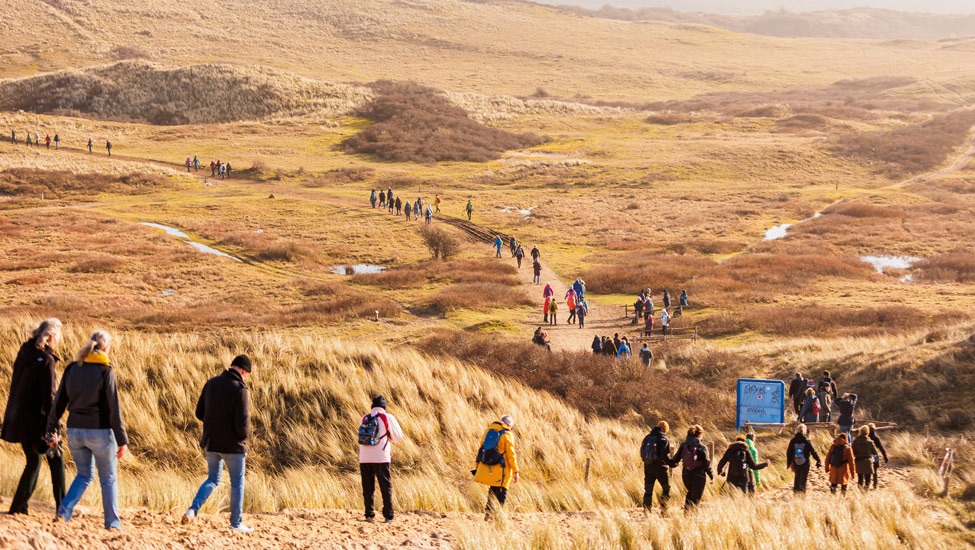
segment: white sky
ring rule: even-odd
[[[768,10],[777,10],[781,8],[794,12],[835,9],[843,9],[863,6],[920,12],[950,14],[975,14],[975,0],[535,0],[547,4],[570,4],[596,9],[606,4],[619,7],[633,8],[650,7],[667,7],[680,11],[698,11],[737,15],[756,15]]]

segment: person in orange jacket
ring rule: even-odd
[[[511,415],[506,414],[498,421],[492,422],[482,439],[482,444],[478,452],[476,460],[476,468],[473,472],[475,482],[489,486],[489,491],[486,509],[486,517],[490,517],[495,510],[494,501],[500,506],[504,505],[510,485],[519,481],[519,470],[517,462],[512,430],[514,421]]]
[[[845,433],[840,433],[835,439],[826,456],[825,470],[829,477],[830,487],[831,493],[835,493],[838,485],[840,486],[842,494],[846,493],[847,485],[856,474],[855,457],[852,449],[848,443],[847,437]]]

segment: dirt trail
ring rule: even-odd
[[[973,128],[965,145],[964,151],[958,156],[947,166],[938,170],[917,175],[894,184],[884,189],[901,189],[913,184],[939,179],[965,168],[975,156],[975,128]]]

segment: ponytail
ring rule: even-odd
[[[40,323],[32,332],[31,336],[37,349],[44,350],[50,336],[55,335],[60,336],[62,325],[61,321],[56,318],[48,318]]]
[[[91,337],[78,353],[76,359],[81,364],[90,353],[107,349],[111,342],[111,337],[106,331],[98,330],[93,333]]]

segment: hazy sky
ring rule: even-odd
[[[572,4],[595,9],[607,4],[619,7],[635,8],[648,7],[667,7],[681,11],[699,11],[737,15],[753,15],[760,14],[767,10],[776,10],[782,8],[795,12],[831,9],[841,9],[864,6],[931,13],[964,14],[975,13],[975,1],[971,0],[535,0],[549,4]]]

